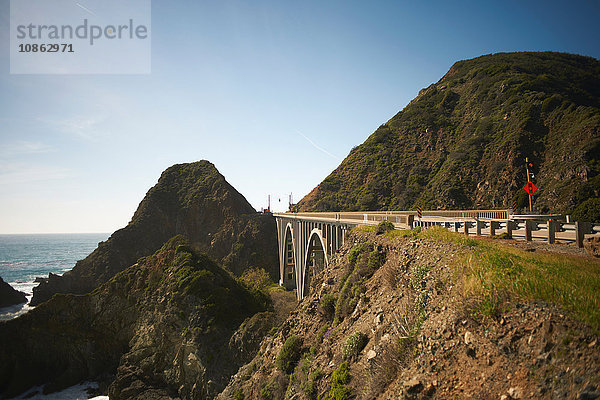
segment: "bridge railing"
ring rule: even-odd
[[[339,212],[303,212],[293,213],[293,215],[306,217],[334,219],[347,219],[371,221],[393,220],[393,217],[405,217],[411,215],[417,216],[417,211],[412,210],[408,211],[361,211]],[[510,216],[510,210],[427,210],[422,212],[422,216],[435,216],[461,218],[477,218],[500,219],[508,219]]]
[[[361,224],[376,224],[384,220],[403,226],[410,226],[411,220],[417,216],[417,211],[352,211],[350,212],[310,212],[286,213],[286,215],[291,215],[303,218],[351,221]],[[467,218],[480,219],[478,218],[504,220],[510,218],[510,210],[431,210],[422,212],[423,217]]]
[[[549,243],[553,243],[557,240],[576,243],[578,247],[583,247],[584,238],[586,234],[600,233],[600,224],[595,224],[584,222],[567,223],[553,219],[540,219],[536,220],[529,216],[525,219],[487,220],[482,219],[465,220],[437,217],[425,217],[414,220],[413,227],[418,227],[441,226],[459,232],[463,232],[467,235],[474,234],[480,236],[484,235],[494,236],[502,234],[511,239],[523,239],[527,241],[531,241],[535,239],[540,239],[545,240]]]
[[[430,210],[422,212],[423,216],[437,216],[444,217],[465,218],[469,218],[504,219],[508,219],[511,213],[510,210]]]
[[[600,233],[600,224],[578,223],[568,223],[563,221],[561,215],[511,215],[510,210],[429,210],[422,212],[422,217],[418,218],[415,211],[363,211],[341,212],[306,212],[277,214],[289,218],[296,218],[326,221],[335,221],[352,225],[375,225],[384,220],[390,221],[398,228],[410,228],[420,226],[427,226],[438,225],[468,234],[489,235],[503,234],[512,238],[529,240],[542,239],[554,244],[555,240],[576,242],[579,247],[583,246],[584,234]]]
[[[302,218],[332,220],[343,222],[348,222],[368,225],[381,223],[380,222],[386,220],[396,224],[408,225],[409,216],[416,214],[412,211],[398,211],[364,212],[357,211],[359,212],[302,212],[285,215],[296,216]]]

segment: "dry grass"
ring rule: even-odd
[[[462,247],[462,255],[454,265],[456,279],[462,283],[463,294],[468,311],[474,316],[494,316],[502,312],[504,307],[515,299],[541,300],[564,308],[572,313],[573,317],[590,325],[596,332],[600,332],[600,261],[594,258],[554,253],[532,253],[498,243],[473,238],[438,227],[434,227],[421,230],[396,231],[390,234],[454,243]]]
[[[539,254],[525,252],[521,250],[493,244],[489,244],[466,255],[463,262],[464,272],[463,279],[465,292],[486,298],[483,311],[487,309],[491,311],[497,310],[507,295],[517,296],[532,300],[541,300],[561,306],[572,312],[574,317],[591,325],[594,330],[600,331],[600,262],[594,259],[558,254]]]
[[[600,261],[589,257],[551,253],[532,253],[493,242],[472,238],[440,228],[432,228],[418,233],[418,237],[452,242],[463,246],[464,252],[459,262],[455,265],[456,277],[462,282],[463,294],[473,313],[485,316],[495,316],[513,299],[540,300],[560,306],[572,313],[573,317],[590,325],[595,331],[600,332]]]

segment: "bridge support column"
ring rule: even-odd
[[[582,222],[577,221],[575,222],[576,236],[576,243],[579,248],[583,248],[584,237],[586,233],[592,233],[591,224],[591,223],[586,222]]]
[[[507,237],[508,239],[512,239],[513,223],[511,220],[507,220],[506,223],[506,229]]]
[[[492,237],[496,235],[496,229],[500,228],[499,227],[499,222],[497,221],[490,221],[490,236],[492,236]]]
[[[328,224],[327,225],[327,235],[326,242],[327,240],[328,253],[330,257],[332,255],[334,251],[333,242],[333,229],[332,225]]]
[[[526,241],[532,241],[532,227],[533,229],[532,222],[534,221],[526,220],[525,223],[525,237]]]
[[[476,234],[477,236],[481,236],[482,233],[482,229],[484,225],[484,222],[479,220],[477,220],[476,223]]]
[[[548,219],[548,233],[547,240],[549,244],[551,244],[555,243],[555,242],[556,222],[554,220],[550,219],[549,221]]]

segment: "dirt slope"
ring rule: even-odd
[[[305,298],[279,330],[263,340],[259,354],[233,377],[220,399],[414,399],[428,398],[441,399],[596,398],[600,384],[600,344],[595,328],[574,318],[575,313],[541,301],[498,290],[493,302],[482,292],[472,290],[473,282],[466,278],[464,266],[471,258],[493,253],[483,241],[429,237],[417,234],[404,237],[397,233],[381,235],[355,231],[327,270],[317,276],[312,287],[312,294]],[[600,276],[600,264],[591,258],[586,258],[595,277]],[[515,257],[535,257],[514,248]]]

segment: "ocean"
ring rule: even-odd
[[[84,258],[96,248],[99,242],[107,239],[110,234],[102,233],[91,233],[89,234],[38,234],[0,235],[0,276],[14,288],[26,293],[28,301],[32,298],[32,288],[37,285],[34,281],[36,277],[47,277],[50,272],[60,275],[73,268],[77,261]],[[84,382],[59,392],[47,395],[42,395],[42,387],[33,388],[18,398],[33,400],[83,400],[91,397],[88,393],[88,389],[97,388],[97,384],[93,382]],[[32,309],[25,303],[23,304],[4,308],[0,308],[0,321],[14,318]],[[108,396],[96,396],[92,400],[108,400]]]
[[[107,239],[110,235],[106,233],[90,233],[88,234],[36,234],[0,235],[0,277],[14,288],[27,294],[28,302],[31,298],[33,287],[37,285],[34,281],[36,277],[47,277],[50,272],[60,275],[73,268],[76,262],[86,257],[97,247],[99,242]],[[0,321],[13,318],[26,312],[31,308],[26,304],[4,308],[0,308]]]

